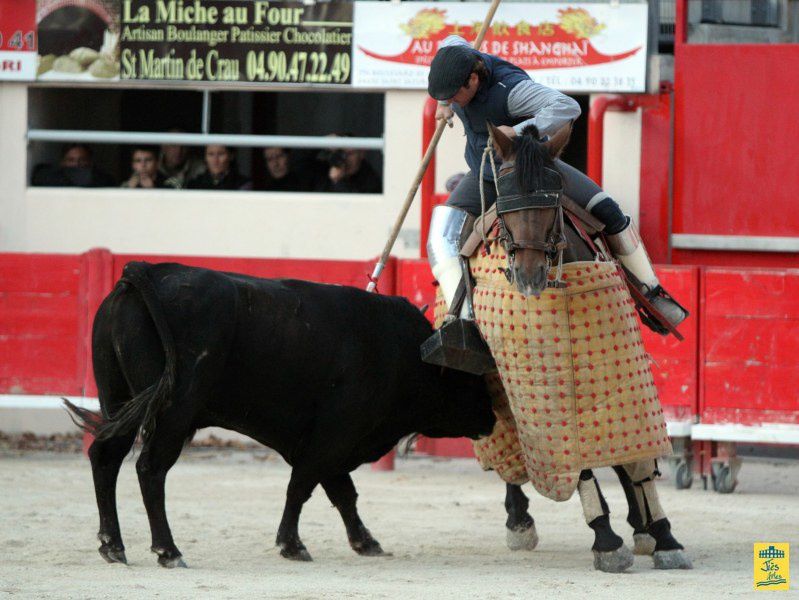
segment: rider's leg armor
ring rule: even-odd
[[[649,301],[666,319],[674,328],[688,316],[688,312],[667,293],[660,284],[634,222],[628,217],[627,226],[618,233],[604,235],[610,251],[635,278],[633,282]],[[646,324],[659,333],[665,335],[669,332],[661,325],[655,321],[650,323],[645,320]]]
[[[434,276],[438,282],[447,305],[450,310],[463,279],[463,269],[460,251],[463,243],[471,232],[475,218],[467,212],[459,208],[440,204],[433,209],[427,245],[428,259]],[[475,318],[468,314],[467,302],[464,302],[459,315],[465,318]]]

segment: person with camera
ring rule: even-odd
[[[322,180],[316,191],[340,193],[380,193],[382,189],[382,180],[366,159],[365,151],[358,149],[334,149],[322,151],[317,158],[327,164],[327,175]]]

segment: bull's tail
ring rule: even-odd
[[[67,410],[68,415],[75,425],[86,432],[96,436],[98,427],[101,426],[104,420],[101,414],[82,407],[77,406],[71,402],[66,398],[62,397],[63,402]]]
[[[101,415],[67,404],[69,409],[80,421],[78,425],[94,434],[97,439],[107,439],[127,434],[138,429],[145,441],[151,436],[156,426],[156,418],[170,402],[174,394],[176,375],[176,351],[173,337],[152,283],[147,273],[148,264],[143,262],[131,262],[126,265],[118,285],[129,284],[139,293],[154,323],[163,347],[165,358],[164,371],[158,380],[137,394],[130,400],[124,403],[119,410],[107,418],[96,420]]]

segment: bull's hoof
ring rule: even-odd
[[[170,569],[175,568],[188,568],[187,564],[184,561],[181,556],[173,557],[160,557],[159,555],[158,562],[160,566]]]
[[[301,542],[291,544],[280,544],[281,549],[280,552],[281,556],[290,560],[309,562],[313,560],[310,554]]]
[[[177,548],[169,549],[164,549],[160,547],[151,547],[151,551],[158,555],[158,564],[163,567],[171,569],[174,568],[187,568],[187,564],[183,561],[181,552]]]
[[[103,544],[98,550],[105,561],[109,563],[118,563],[127,564],[126,556],[123,548],[110,546]]]
[[[693,569],[691,560],[687,555],[684,550],[680,549],[673,550],[657,551],[653,553],[654,567],[657,569]]]
[[[519,525],[513,528],[506,528],[506,543],[508,548],[513,551],[523,550],[532,551],[538,546],[539,539],[534,522],[527,525]]]
[[[633,551],[635,555],[642,555],[651,556],[655,552],[656,540],[649,533],[634,533],[634,549]]]
[[[625,544],[619,548],[612,551],[603,552],[594,550],[594,566],[596,570],[611,573],[618,573],[623,572],[632,566],[634,561],[633,554]]]

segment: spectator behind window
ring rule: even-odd
[[[191,154],[190,149],[186,146],[175,144],[162,144],[159,165],[159,172],[164,176],[167,186],[179,189],[185,188],[189,181],[199,176],[206,169],[203,161]],[[180,128],[169,128],[168,133],[184,133]]]
[[[234,158],[233,149],[222,145],[208,145],[205,150],[205,159],[206,171],[188,182],[187,189],[223,190],[248,190],[252,188],[250,180],[239,173],[236,168]]]
[[[92,152],[89,146],[79,143],[74,143],[63,146],[59,166],[45,165],[37,165],[34,169],[31,180],[31,184],[37,186],[62,187],[115,187],[115,182],[108,174],[94,166]]]
[[[382,182],[380,177],[365,159],[365,151],[357,149],[335,149],[322,151],[318,159],[328,164],[327,177],[322,179],[316,191],[343,193],[380,193],[382,189]]]
[[[168,185],[165,178],[158,170],[158,151],[156,147],[150,146],[141,146],[133,148],[131,155],[131,165],[132,173],[129,179],[122,183],[122,187],[127,188],[158,188],[173,187]]]
[[[263,185],[259,189],[267,191],[299,191],[311,188],[311,186],[304,184],[300,177],[292,168],[291,154],[289,150],[279,147],[268,147],[263,150],[264,160],[267,168]]]

